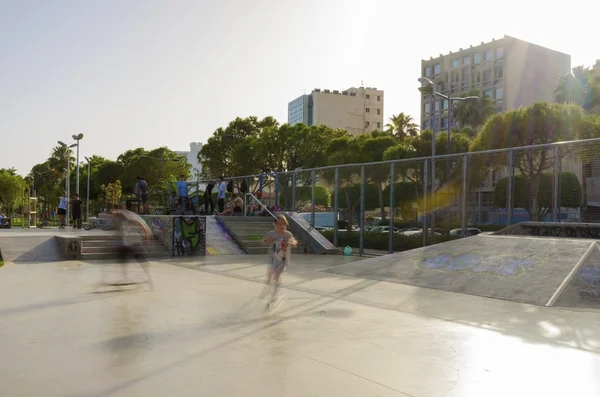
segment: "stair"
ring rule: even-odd
[[[261,243],[265,235],[274,229],[272,217],[262,217],[256,216],[252,217],[232,216],[230,217],[217,217],[218,221],[222,223],[229,232],[248,254],[266,254],[268,248]],[[292,253],[310,253],[312,252],[306,241],[298,240],[298,246],[292,248]]]
[[[81,249],[82,259],[86,260],[91,259],[111,259],[119,257],[116,250],[118,246],[118,242],[110,235],[90,235],[82,238]],[[161,241],[157,240],[148,240],[145,244],[146,253],[148,257],[157,257],[170,256],[171,254]]]

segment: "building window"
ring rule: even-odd
[[[435,66],[434,64],[434,75],[436,75],[440,74],[441,70],[441,68],[440,64],[436,64]]]
[[[370,95],[368,94],[366,94],[366,99],[370,99]]]
[[[475,55],[474,53],[474,62],[472,62],[476,65],[479,65],[481,62],[481,55],[480,53],[476,53]]]
[[[370,124],[369,120],[368,122],[367,120],[365,123],[365,128],[369,128]]]
[[[423,127],[425,129],[429,129],[430,127],[430,121],[428,120],[424,122]]]
[[[457,83],[459,80],[459,75],[458,71],[452,73],[452,81],[453,83]]]
[[[377,115],[380,115],[381,113],[381,109],[377,109]]]
[[[370,113],[370,108],[367,108],[365,109],[366,113]]]
[[[381,100],[381,96],[377,96],[377,101],[380,101]]]
[[[481,79],[481,74],[478,72],[477,72],[473,74],[473,82],[476,83],[480,83]]]
[[[485,53],[485,62],[489,62],[492,61],[493,57],[493,51],[491,50],[487,50]]]
[[[490,89],[491,90],[486,90],[484,93],[484,95],[490,97],[488,98],[492,98],[492,90]]]
[[[495,78],[498,79],[503,78],[503,68],[500,67],[495,69]]]
[[[448,100],[444,100],[443,103],[443,109],[446,110],[448,109]]]
[[[430,66],[429,66],[425,68],[425,77],[430,77],[431,75],[431,71],[432,71]]]
[[[503,48],[497,48],[496,51],[496,59],[499,59],[503,58]]]
[[[442,118],[441,123],[441,127],[443,128],[447,128],[448,126],[448,119],[446,118]]]
[[[463,64],[465,65],[469,65],[470,63],[470,56],[467,56],[463,58]]]
[[[492,75],[492,71],[488,69],[483,72],[483,80],[484,82],[488,82],[491,81]]]
[[[435,112],[439,112],[440,110],[440,103],[439,101],[435,101]]]
[[[498,100],[504,99],[503,98],[503,88],[497,88],[496,91],[496,95],[495,99]]]
[[[462,80],[463,82],[468,81],[469,68],[465,68],[463,69],[462,70]]]
[[[431,103],[425,103],[424,108],[425,113],[430,113],[431,109]]]
[[[381,127],[381,122],[377,122],[377,128],[380,129]]]
[[[452,67],[455,68],[459,68],[460,66],[460,59],[456,59],[452,61]]]

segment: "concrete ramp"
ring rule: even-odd
[[[600,244],[597,242],[593,242],[578,264],[564,281],[562,286],[557,292],[555,297],[556,301],[551,303],[556,306],[576,308],[600,308]]]
[[[541,305],[546,305],[559,292],[565,281],[587,252],[591,244],[590,240],[580,240],[551,238],[489,236],[485,235],[472,237],[395,254],[365,260],[328,269],[327,272],[338,274],[406,284],[422,287]]]
[[[6,263],[29,263],[34,262],[57,261],[63,260],[63,256],[60,249],[58,242],[53,234],[45,234],[33,236],[29,234],[25,236],[17,233],[10,233],[10,235],[0,235],[0,248]]]

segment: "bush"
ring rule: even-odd
[[[331,195],[329,191],[325,187],[321,186],[315,186],[315,205],[327,207],[331,207]],[[295,193],[296,202],[312,202],[312,186],[305,187],[296,187]],[[292,195],[290,187],[286,187],[282,189],[279,195],[279,201],[281,206],[288,206],[287,200],[291,200]],[[291,202],[288,204],[291,205]]]
[[[339,186],[339,207],[346,209],[355,205],[358,210],[360,200],[360,184],[345,187]],[[374,184],[367,184],[365,187],[365,210],[374,210],[379,208],[379,187]],[[349,205],[348,205],[346,193],[348,194],[350,201]]]

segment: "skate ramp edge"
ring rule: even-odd
[[[310,246],[314,254],[338,254],[338,249],[326,238],[308,222],[296,212],[284,212],[290,224],[291,231],[296,235],[298,239],[306,241]]]
[[[0,236],[0,249],[6,263],[24,263],[60,261],[66,259],[66,245],[61,250],[61,245],[56,236]]]
[[[580,279],[581,272],[585,270],[586,280],[584,296],[591,296],[590,285],[592,268],[598,275],[596,296],[600,297],[600,274],[593,263],[600,263],[600,248],[593,248],[597,243],[589,240],[579,239],[479,235],[472,237],[347,264],[324,270],[330,273],[405,284],[422,287],[545,306],[557,304],[580,304],[579,300],[566,301],[567,293],[582,299],[578,291],[573,295],[573,281]]]

